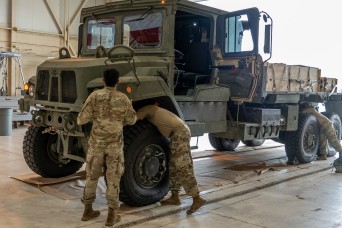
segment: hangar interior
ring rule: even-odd
[[[200,150],[193,154],[195,170],[202,196],[207,199],[207,204],[198,212],[192,216],[187,216],[185,212],[191,204],[191,198],[181,191],[182,205],[161,207],[159,203],[142,207],[131,207],[127,205],[121,205],[120,210],[122,220],[118,227],[138,226],[137,227],[256,227],[341,227],[342,221],[340,217],[342,197],[338,193],[342,187],[339,174],[333,173],[333,156],[324,161],[316,161],[300,166],[285,166],[286,158],[283,145],[272,142],[268,142],[259,149],[243,146],[231,153],[220,153],[209,146],[208,139],[205,145],[199,145]],[[61,47],[67,47],[72,57],[77,56],[79,16],[82,8],[106,4],[112,0],[0,0],[0,88],[6,88],[6,96],[20,96],[23,83],[36,73],[37,66],[47,59],[57,58]],[[84,181],[84,165],[81,171],[73,176],[71,184],[58,183],[52,186],[56,180],[42,179],[34,175],[23,159],[23,142],[28,124],[24,124],[5,136],[0,136],[0,227],[103,227],[107,212],[104,180],[102,179],[97,193],[98,197],[93,207],[102,212],[96,220],[84,222],[80,220],[84,207],[79,200],[83,193]],[[179,30],[186,23],[188,15],[184,11],[183,20],[178,22]],[[7,121],[0,111],[0,128]],[[0,95],[0,104],[6,101],[5,96]],[[1,53],[6,53],[7,57],[1,58]],[[201,22],[206,23],[204,16]]]
[[[109,2],[105,0],[60,0],[56,1],[48,0],[0,0],[0,52],[10,52],[19,53],[25,81],[32,76],[36,74],[36,67],[46,59],[57,57],[59,48],[64,47],[68,47],[72,56],[77,56],[77,40],[80,12],[82,8],[105,4],[103,3]],[[9,59],[7,65],[7,69],[0,71],[0,88],[4,86],[3,78],[7,76],[8,91],[7,95],[14,96],[19,96],[18,87],[22,87],[22,80],[19,66],[14,59]]]

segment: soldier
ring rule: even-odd
[[[96,191],[98,180],[101,175],[103,167],[106,167],[105,172],[107,183],[107,188],[106,195],[108,206],[108,216],[106,222],[106,226],[111,226],[121,220],[120,216],[116,214],[119,204],[119,183],[124,170],[123,139],[123,126],[127,124],[131,125],[136,122],[136,113],[133,108],[131,102],[126,95],[116,90],[116,86],[119,81],[119,73],[114,69],[106,69],[103,74],[103,79],[105,87],[90,94],[77,118],[77,124],[82,125],[92,121],[92,127],[88,143],[89,147],[86,160],[86,183],[83,197],[81,201],[85,206],[82,221],[87,221],[99,216],[100,212],[92,210],[92,204],[95,200],[96,196]]]
[[[316,160],[327,160],[327,142],[337,151],[338,151],[341,156],[342,152],[342,147],[336,135],[336,132],[334,127],[331,121],[326,117],[320,113],[314,108],[312,107],[307,107],[309,108],[305,108],[302,112],[311,114],[315,116],[317,120],[320,127],[320,146],[319,144],[320,150],[320,152],[321,156]]]
[[[203,206],[206,201],[199,196],[199,189],[194,174],[192,156],[191,158],[190,141],[191,137],[189,128],[179,117],[165,109],[159,107],[155,105],[148,105],[138,110],[137,115],[137,119],[145,119],[155,125],[161,134],[167,138],[170,138],[171,143],[170,146],[171,152],[169,164],[169,185],[172,195],[169,199],[164,200],[160,202],[163,205],[181,205],[179,194],[182,185],[187,195],[193,196],[193,203],[188,211],[187,209],[187,214],[191,214]]]

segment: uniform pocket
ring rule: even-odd
[[[118,158],[117,172],[120,176],[123,175],[124,171],[124,166],[125,168],[124,163],[124,159],[123,155],[119,155]]]
[[[93,159],[93,155],[90,153],[88,153],[86,157],[86,161],[87,163],[91,163],[92,159]]]
[[[91,176],[92,164],[93,159],[93,155],[91,154],[87,154],[86,159],[86,167],[85,171],[86,169],[86,174],[87,176]]]
[[[187,154],[181,154],[177,156],[176,156],[173,158],[175,167],[177,168],[175,169],[180,169],[191,164],[192,164],[192,160],[190,156]]]
[[[101,176],[103,167],[103,158],[101,157],[95,156],[91,154],[87,155],[87,160],[86,169],[87,177],[88,175],[91,179],[95,179]]]
[[[117,174],[120,176],[122,176],[124,172],[124,164],[122,163],[118,163],[117,166]]]

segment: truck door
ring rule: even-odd
[[[231,99],[234,101],[249,102],[253,99],[260,77],[263,63],[261,55],[259,55],[259,22],[260,14],[258,8],[252,8],[229,13],[218,17],[217,24],[216,48],[214,48],[213,55],[213,68],[216,73],[216,84],[224,86],[229,86],[231,91]],[[265,51],[270,49],[264,48]]]

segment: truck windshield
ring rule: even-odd
[[[97,48],[97,47],[101,45],[105,47],[106,48],[110,48],[114,46],[115,32],[115,19],[111,18],[112,19],[104,19],[96,20],[98,19],[90,20],[88,22],[87,46],[88,50],[93,50]]]
[[[135,49],[146,48],[159,48],[161,44],[162,34],[162,12],[155,12],[147,14],[143,17],[139,14],[127,16],[124,17],[124,29],[123,27],[124,33],[123,44]]]

